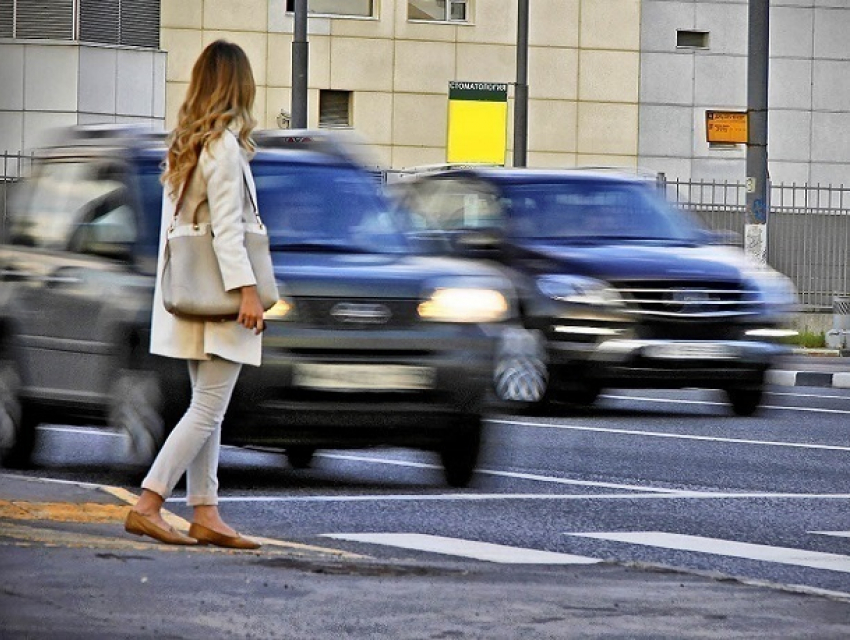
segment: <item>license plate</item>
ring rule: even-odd
[[[648,357],[662,359],[678,359],[682,360],[695,359],[729,359],[737,357],[737,351],[733,346],[721,344],[705,343],[670,343],[668,344],[651,345],[644,348],[644,354]]]
[[[322,364],[303,363],[294,365],[293,382],[295,386],[314,389],[340,391],[407,391],[431,389],[434,385],[435,373],[432,367],[401,365]]]

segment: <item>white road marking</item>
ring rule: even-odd
[[[594,564],[601,561],[597,559],[582,556],[495,544],[432,535],[409,533],[335,533],[322,535],[326,537],[341,540],[381,545],[473,559],[505,564],[536,564],[559,565]]]
[[[792,397],[825,399],[846,400],[850,400],[850,396],[844,395],[813,394],[811,393],[787,392],[766,391],[766,395],[771,395]]]
[[[809,531],[808,533],[820,535],[824,535],[837,537],[850,538],[850,531]]]
[[[67,426],[55,425],[40,425],[38,430],[89,435],[112,437],[126,437],[126,434],[107,428],[99,429],[88,427]]]
[[[717,402],[698,400],[674,399],[652,398],[642,396],[616,395],[605,394],[601,396],[605,398],[658,403],[696,405],[721,406],[727,406],[726,402]],[[761,409],[767,409],[834,414],[850,414],[850,410],[831,409],[810,407],[801,407],[766,405],[761,405]]]
[[[575,486],[594,487],[613,489],[620,489],[632,491],[655,491],[661,493],[675,492],[678,490],[663,488],[654,488],[646,486],[641,486],[593,481],[582,481],[564,478],[525,473],[485,469],[477,469],[478,474],[537,481],[542,482]],[[409,461],[348,454],[332,454],[324,453],[319,455],[325,458],[332,459],[409,467],[435,469],[442,469],[439,465]]]
[[[791,548],[739,542],[705,537],[654,531],[643,531],[639,532],[606,532],[584,533],[567,532],[567,535],[662,548],[703,553],[826,570],[850,573],[850,556]]]
[[[310,503],[337,502],[445,502],[522,501],[602,501],[653,500],[713,499],[717,500],[738,499],[826,500],[850,500],[850,494],[812,494],[753,492],[730,493],[681,491],[677,493],[660,493],[598,494],[528,494],[504,493],[411,494],[323,495],[289,496],[263,496],[251,495],[243,496],[235,495],[219,497],[219,502],[247,503],[256,502]],[[185,502],[185,497],[175,496],[166,500],[170,502]]]
[[[592,427],[559,423],[522,421],[494,418],[490,422],[538,428],[582,431],[648,437],[690,440],[709,442],[795,448],[846,452],[850,452],[850,446],[831,445],[796,442],[778,441],[769,441],[684,434],[599,427]]]

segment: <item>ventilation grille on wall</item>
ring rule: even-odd
[[[0,0],[0,37],[24,39],[38,39],[79,40],[85,42],[159,48],[160,10],[160,0],[58,0]],[[77,34],[74,33],[74,8],[78,11],[77,22]]]
[[[13,37],[21,39],[54,39],[69,40],[73,38],[73,0],[13,0],[15,21]]]
[[[325,128],[343,128],[351,126],[350,114],[351,112],[351,91],[325,90],[320,90],[319,101],[319,126]]]

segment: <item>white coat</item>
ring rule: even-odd
[[[255,186],[246,155],[231,132],[226,132],[203,149],[184,198],[181,220],[197,211],[199,222],[211,221],[214,235],[214,247],[225,288],[231,290],[257,283],[244,244],[244,221],[254,220],[252,198],[256,202]],[[173,219],[176,202],[166,191],[163,200],[159,255],[153,305],[150,350],[153,354],[189,360],[208,360],[214,355],[235,362],[259,366],[261,361],[262,336],[234,321],[202,321],[179,318],[169,313],[163,305],[161,289],[162,259],[167,229]]]

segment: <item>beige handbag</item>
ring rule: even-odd
[[[213,245],[213,234],[211,222],[197,222],[197,207],[193,213],[192,223],[180,224],[179,217],[186,191],[197,165],[189,174],[180,197],[177,202],[173,219],[166,233],[161,288],[164,306],[172,314],[182,318],[202,320],[233,320],[237,318],[241,303],[240,290],[225,291],[223,280]],[[255,221],[244,223],[245,233],[245,246],[257,284],[258,295],[265,311],[269,309],[278,301],[278,291],[269,246],[267,231],[260,218],[257,207],[243,174],[243,180],[254,210]]]

